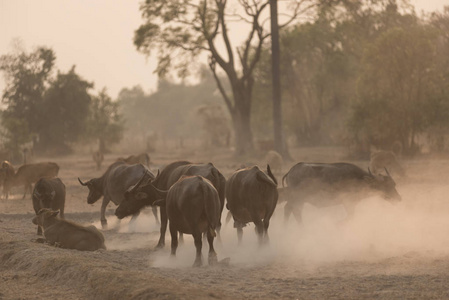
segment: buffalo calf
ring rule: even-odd
[[[73,249],[84,251],[94,251],[100,249],[106,249],[104,242],[104,235],[94,226],[83,226],[57,217],[59,210],[55,211],[47,208],[42,208],[33,219],[33,223],[39,226],[43,229],[45,239],[49,244],[58,246],[62,248]]]

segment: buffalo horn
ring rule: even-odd
[[[373,176],[373,174],[371,172],[370,168],[368,166],[369,175]]]
[[[386,167],[384,167],[385,170],[387,175],[390,177],[391,177],[391,176]]]
[[[86,186],[87,184],[88,183],[83,183],[79,177],[78,178],[78,179],[80,183],[82,186]]]
[[[147,174],[147,172],[145,172],[136,184],[129,189],[128,192],[131,193],[133,192],[138,188],[145,178]]]

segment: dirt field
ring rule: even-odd
[[[243,245],[238,248],[236,232],[231,223],[223,225],[221,242],[215,241],[219,260],[230,257],[230,263],[211,267],[192,268],[195,253],[192,238],[187,236],[175,259],[169,257],[170,237],[167,233],[165,250],[155,251],[159,230],[150,209],[146,209],[133,224],[127,218],[119,223],[114,215],[115,206],[110,205],[107,212],[109,227],[105,232],[107,251],[88,252],[62,249],[33,242],[36,238],[36,226],[30,222],[34,214],[30,197],[21,200],[22,190],[18,188],[12,198],[0,201],[0,299],[449,299],[449,187],[447,177],[449,173],[449,160],[419,160],[404,162],[409,177],[397,180],[397,189],[404,201],[394,206],[377,197],[365,199],[357,206],[355,218],[341,226],[341,221],[346,215],[342,206],[319,209],[306,204],[303,214],[303,225],[298,225],[293,218],[286,223],[283,219],[283,204],[279,204],[269,228],[270,245],[259,249],[252,224],[244,228]],[[52,160],[60,165],[60,176],[67,187],[66,218],[85,224],[93,224],[100,228],[100,202],[91,206],[86,203],[87,189],[78,184],[77,176],[84,180],[101,175],[103,171],[97,171],[89,154],[57,158],[39,158],[38,161]],[[169,162],[179,159],[207,162],[211,161],[227,176],[242,163],[264,163],[259,159],[234,162],[230,153],[160,151],[153,154],[151,169],[155,172]],[[304,150],[295,150],[292,154],[296,161],[342,161],[343,151],[316,148]],[[109,154],[104,165],[111,163],[118,155]],[[368,161],[354,162],[364,168],[368,167]],[[284,174],[294,162],[290,162],[283,167]],[[207,258],[207,245],[203,250],[203,256]],[[222,218],[223,222],[227,212],[225,208]]]

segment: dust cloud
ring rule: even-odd
[[[345,222],[346,212],[342,205],[319,208],[305,203],[302,215],[303,221],[300,225],[292,216],[288,221],[284,220],[284,203],[279,204],[271,220],[269,230],[270,243],[259,248],[254,224],[250,223],[244,229],[242,246],[237,244],[237,234],[232,221],[226,223],[227,208],[223,210],[222,219],[221,240],[215,239],[214,244],[219,260],[230,257],[230,265],[244,267],[262,266],[277,262],[292,264],[337,262],[346,260],[357,261],[374,261],[391,257],[418,253],[423,257],[449,254],[449,202],[447,198],[449,187],[436,177],[430,179],[425,171],[422,177],[408,177],[397,183],[397,189],[402,197],[402,201],[394,204],[387,202],[383,198],[375,196],[363,199],[356,207],[354,218]],[[117,230],[119,235],[107,240],[107,249],[121,251],[146,247],[154,248],[159,237],[159,228],[150,209],[146,208],[134,222],[129,217],[119,221],[111,216],[108,220],[110,229]],[[167,230],[165,248],[160,251],[154,251],[149,256],[148,265],[152,267],[175,268],[188,268],[192,266],[195,256],[195,250],[192,235],[184,235],[184,243],[179,245],[176,258],[170,257],[170,235]],[[203,263],[207,265],[208,243],[203,240]]]

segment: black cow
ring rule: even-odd
[[[100,249],[106,249],[104,237],[102,233],[94,226],[84,226],[63,219],[57,218],[59,212],[58,210],[54,211],[47,208],[42,208],[33,219],[33,223],[43,228],[44,236],[47,243],[63,248],[80,250],[81,251],[94,251]]]
[[[127,190],[141,179],[143,175],[149,176],[150,180],[154,178],[154,175],[146,167],[141,164],[130,165],[122,161],[117,161],[110,165],[106,172],[101,177],[92,179],[84,183],[78,178],[80,184],[89,188],[89,193],[87,199],[87,204],[92,204],[99,200],[103,195],[103,201],[101,207],[101,224],[104,229],[107,225],[107,221],[105,217],[105,211],[108,204],[111,200],[114,204],[119,205],[124,199],[124,195]]]
[[[36,214],[43,208],[48,208],[54,210],[59,210],[61,218],[64,218],[64,209],[65,205],[66,189],[64,183],[58,178],[41,178],[35,185],[32,196],[33,207]],[[40,226],[38,226],[37,233],[38,235],[42,235],[42,231]]]
[[[250,167],[238,170],[231,175],[226,184],[227,207],[230,211],[234,219],[234,226],[237,230],[239,244],[241,243],[243,232],[243,227],[249,222],[254,222],[259,241],[260,245],[269,240],[267,232],[270,219],[275,209],[278,200],[277,181],[272,173],[269,165],[267,165],[267,173],[264,172],[257,166]]]
[[[395,187],[396,184],[386,169],[387,175],[373,175],[368,168],[368,173],[355,165],[348,163],[306,163],[302,162],[293,166],[284,176],[282,180],[284,187],[284,180],[287,184],[282,193],[287,202],[285,206],[285,220],[293,213],[298,222],[301,222],[301,212],[303,206],[306,202],[318,207],[325,207],[340,204],[344,205],[349,219],[353,216],[355,207],[362,199],[373,194],[380,194],[387,200],[391,202],[402,200]]]
[[[221,214],[221,205],[217,191],[210,181],[201,176],[187,176],[183,175],[175,184],[173,184],[166,195],[166,201],[160,201],[159,205],[166,207],[171,237],[171,255],[175,257],[178,244],[178,232],[188,234],[192,234],[196,250],[196,258],[193,266],[202,266],[202,234],[206,232],[209,245],[209,265],[217,262],[217,256],[213,246],[214,237],[216,236],[215,229],[219,226]]]
[[[141,183],[148,180],[143,175],[139,182],[126,193],[125,200],[120,204],[115,213],[118,218],[122,218],[140,211],[144,206],[153,205],[155,201],[163,198],[162,196],[181,176],[185,175],[189,176],[196,175],[202,176],[210,181],[216,189],[218,193],[220,201],[220,214],[224,208],[225,192],[225,188],[226,180],[222,174],[214,167],[212,163],[204,164],[195,164],[185,161],[177,161],[166,166],[158,176],[154,180],[150,180],[146,185]],[[167,225],[167,216],[165,207],[161,205],[161,221],[160,238],[157,247],[162,248],[165,244],[165,236]],[[221,225],[220,221],[216,231],[218,232]]]

